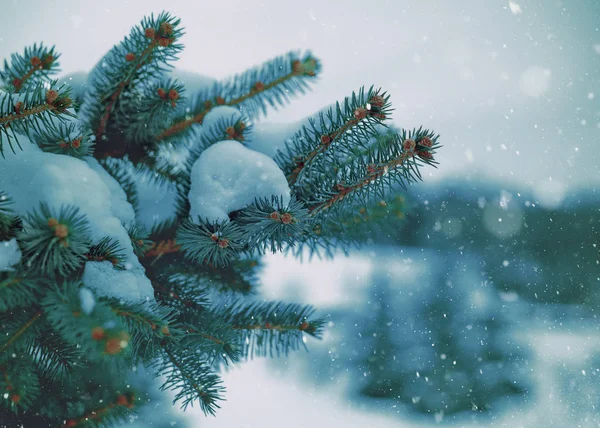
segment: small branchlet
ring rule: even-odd
[[[78,208],[69,206],[64,207],[57,211],[42,202],[38,210],[34,210],[29,216],[25,217],[23,231],[19,232],[17,236],[22,251],[25,264],[45,275],[52,275],[57,274],[65,276],[82,265],[85,261],[91,246],[89,226],[85,216],[80,213]]]
[[[63,86],[57,87],[55,81],[49,85],[39,85],[21,94],[3,94],[0,90],[0,154],[2,154],[6,143],[14,151],[14,141],[18,146],[17,134],[28,134],[32,132],[43,133],[46,126],[52,124],[54,120],[63,121],[69,116],[75,116],[67,110],[73,105],[70,96],[70,88]]]
[[[238,258],[242,250],[243,234],[238,226],[229,221],[216,222],[212,222],[205,220],[199,218],[197,223],[187,220],[182,223],[177,231],[176,238],[176,242],[180,245],[185,257],[197,263],[218,266],[223,266]]]
[[[60,71],[58,61],[60,54],[56,52],[54,47],[49,48],[41,44],[35,44],[32,46],[26,47],[23,54],[12,53],[10,63],[5,60],[4,65],[4,69],[0,71],[0,80],[5,82],[13,92],[22,92],[43,84],[50,81],[50,77]]]
[[[265,114],[269,106],[273,107],[285,105],[293,95],[306,92],[309,88],[309,82],[320,72],[320,62],[309,53],[301,55],[291,53],[274,59],[259,67],[251,69],[242,74],[234,76],[226,81],[214,85],[193,98],[188,112],[174,119],[170,125],[154,137],[156,142],[176,137],[183,138],[189,134],[194,126],[202,123],[205,117],[214,107],[225,105],[239,108],[243,113],[251,119],[259,117],[261,113]]]
[[[278,153],[275,159],[286,175],[291,186],[294,186],[301,181],[302,174],[308,169],[307,167],[319,159],[325,152],[332,152],[331,156],[343,156],[357,145],[367,141],[377,134],[376,126],[389,117],[391,109],[388,95],[371,87],[367,92],[363,88],[345,99],[341,106],[338,102],[334,107],[319,115],[317,119],[311,119],[309,125],[302,128],[287,144],[285,150]]]

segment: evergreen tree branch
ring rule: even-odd
[[[23,54],[12,54],[10,64],[5,59],[4,64],[4,70],[0,72],[0,79],[9,84],[14,92],[20,92],[41,84],[50,80],[50,76],[60,71],[58,60],[60,54],[56,52],[54,47],[49,48],[41,44],[39,45],[35,44],[32,46],[26,47]]]
[[[17,95],[9,93],[5,94],[0,93],[0,154],[3,154],[4,144],[8,145],[14,153],[13,140],[17,139],[16,133],[26,134],[33,131],[43,133],[46,126],[51,126],[52,120],[64,121],[66,116],[74,116],[66,110],[72,106],[72,101],[70,97],[70,89],[63,86],[57,88],[54,81],[48,89],[45,85],[39,85],[32,89]]]
[[[254,302],[249,304],[238,300],[219,307],[218,312],[233,329],[241,332],[240,344],[243,355],[249,358],[256,356],[263,356],[286,355],[289,351],[298,349],[300,345],[304,345],[303,338],[304,333],[320,339],[325,321],[313,317],[314,313],[313,307],[294,304],[285,304],[278,302]]]
[[[173,402],[182,401],[182,407],[184,410],[190,405],[197,401],[205,414],[214,415],[219,406],[218,401],[222,400],[221,393],[224,392],[224,387],[220,386],[222,382],[218,375],[213,372],[210,367],[198,359],[196,355],[191,354],[188,352],[178,355],[171,349],[167,346],[163,347],[164,360],[156,363],[157,372],[155,376],[163,376],[167,378],[161,387],[162,390],[173,390],[177,391]]]
[[[42,315],[42,311],[40,310],[35,313],[27,322],[12,335],[8,339],[0,348],[0,354],[4,353],[14,342],[34,324]]]
[[[120,109],[120,102],[134,92],[137,88],[158,77],[171,64],[168,62],[175,60],[182,46],[176,43],[184,33],[179,27],[180,21],[164,11],[156,18],[152,15],[143,19],[139,25],[134,27],[128,37],[108,53],[101,64],[106,64],[97,67],[90,77],[92,89],[85,98],[81,111],[97,138],[95,156],[98,160],[114,154],[121,157],[128,149],[121,144],[111,144],[108,140],[103,138],[108,130],[115,112]]]
[[[338,103],[324,113],[320,113],[317,120],[311,119],[308,126],[303,126],[286,145],[286,150],[278,152],[275,159],[288,178],[289,186],[294,186],[301,177],[302,172],[327,150],[334,150],[337,155],[342,155],[344,151],[354,148],[356,142],[368,141],[372,136],[376,135],[376,126],[388,117],[391,110],[389,100],[389,96],[371,87],[367,92],[362,87],[357,94],[353,92],[352,96],[345,98],[342,106]],[[355,144],[349,144],[349,140]]]
[[[315,77],[320,69],[318,61],[308,53],[301,56],[291,53],[285,56],[280,57],[266,63],[262,67],[249,70],[245,73],[234,77],[223,83],[216,84],[206,92],[196,96],[191,106],[189,114],[183,115],[174,120],[171,125],[155,136],[154,141],[158,142],[175,137],[181,137],[183,133],[189,132],[194,125],[201,124],[205,117],[214,107],[223,105],[239,107],[244,113],[251,118],[257,117],[260,111],[266,111],[267,105],[276,106],[277,104],[282,105],[288,100],[289,96],[299,92],[303,93],[308,88],[307,79]]]
[[[84,426],[97,426],[95,427],[105,426],[110,421],[115,422],[120,421],[124,421],[128,409],[132,409],[135,405],[135,400],[132,393],[118,395],[112,402],[87,412],[83,416],[73,419],[67,419],[62,428],[72,428]]]

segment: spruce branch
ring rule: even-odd
[[[18,219],[12,210],[11,206],[13,202],[9,195],[5,192],[0,189],[0,242],[9,240],[13,238],[20,219]]]
[[[21,94],[6,94],[0,93],[0,154],[2,154],[6,143],[14,153],[13,140],[18,144],[17,133],[25,134],[32,132],[43,134],[45,128],[51,126],[54,119],[62,122],[69,116],[75,116],[67,110],[73,105],[70,96],[70,88],[63,86],[57,87],[55,81],[48,85],[40,85]]]
[[[315,77],[320,70],[320,62],[309,53],[301,55],[293,52],[286,55],[276,58],[259,67],[254,68],[240,75],[235,76],[224,82],[219,83],[194,97],[189,112],[175,119],[171,125],[155,136],[155,141],[160,142],[174,137],[181,138],[188,134],[194,126],[203,122],[204,118],[214,107],[223,105],[237,107],[247,116],[252,119],[258,117],[261,111],[265,113],[268,106],[276,107],[285,105],[289,100],[291,95],[307,92],[309,80]]]
[[[135,399],[134,394],[130,393],[120,394],[115,397],[113,401],[95,408],[86,412],[81,416],[77,418],[71,418],[66,420],[62,428],[90,427],[100,427],[119,422],[126,422],[126,415],[130,413],[130,409],[135,408]]]
[[[277,153],[275,160],[286,175],[291,186],[295,185],[301,178],[301,174],[321,155],[327,151],[334,151],[335,155],[341,155],[355,146],[356,142],[367,141],[377,133],[377,125],[390,116],[391,109],[388,95],[372,87],[366,92],[363,87],[357,93],[353,92],[351,97],[346,97],[342,106],[338,103],[324,113],[320,113],[317,120],[311,119],[308,126],[303,126],[286,145],[286,149]]]
[[[182,252],[186,258],[199,264],[207,264],[217,266],[223,266],[227,264],[238,257],[243,248],[243,234],[238,226],[229,221],[212,222],[198,218],[198,223],[194,223],[189,220],[184,221],[177,230],[176,241],[181,247]]]
[[[12,53],[10,64],[6,59],[4,62],[4,70],[0,70],[0,80],[4,81],[15,92],[21,92],[49,81],[51,76],[60,71],[58,60],[60,54],[56,52],[54,47],[49,48],[41,44],[35,44],[32,46],[26,47],[23,54]]]
[[[396,184],[405,186],[422,178],[418,169],[421,164],[434,165],[433,155],[438,147],[437,141],[438,137],[428,130],[419,129],[394,135],[387,139],[380,140],[381,144],[376,144],[369,149],[365,157],[355,158],[355,163],[350,167],[342,169],[316,185],[312,192],[314,199],[309,204],[309,210],[313,217],[335,206],[342,210],[345,205],[354,205],[367,206],[369,198],[376,195],[384,199],[387,192]]]
[[[59,380],[69,380],[75,370],[84,366],[85,356],[76,345],[68,343],[61,337],[55,334],[49,335],[37,335],[36,341],[29,344],[26,352],[37,367],[41,377],[52,381]],[[46,325],[43,330],[49,330],[50,326]]]
[[[308,211],[303,204],[294,198],[287,205],[283,205],[283,198],[273,196],[270,200],[266,198],[257,200],[249,206],[232,215],[244,234],[244,238],[250,248],[257,249],[262,252],[268,249],[274,253],[281,250],[286,246],[293,246],[297,241],[299,237],[308,232],[309,225]]]
[[[29,275],[21,266],[14,271],[4,272],[0,272],[0,312],[6,312],[12,309],[25,306],[34,300],[39,295],[39,291],[44,284],[44,279]]]
[[[115,112],[120,109],[122,98],[131,95],[138,86],[157,78],[169,67],[182,49],[182,45],[175,43],[183,36],[183,31],[179,26],[180,20],[175,18],[168,13],[162,12],[156,18],[152,15],[143,19],[120,44],[113,47],[96,68],[90,77],[91,90],[85,98],[81,111],[97,138],[95,158],[102,159],[115,153],[122,155],[127,148],[121,145],[111,144],[105,137]]]
[[[117,240],[113,238],[106,237],[96,244],[92,245],[89,250],[85,255],[87,260],[96,262],[107,261],[111,262],[115,268],[121,270],[125,269],[124,264],[126,259],[125,250]]]
[[[254,302],[249,304],[239,300],[220,306],[218,311],[232,328],[241,332],[240,346],[242,347],[242,353],[247,359],[256,356],[275,356],[286,355],[290,351],[298,349],[303,342],[303,333],[317,338],[321,337],[324,321],[318,318],[314,318],[314,311],[312,307],[295,304],[286,304],[278,302]]]
[[[91,134],[89,130],[83,128],[80,124],[72,122],[63,122],[59,123],[53,123],[38,132],[34,132],[31,139],[45,152],[70,156],[80,159],[93,154],[94,144],[91,138]]]
[[[219,406],[218,401],[222,400],[221,395],[225,389],[219,376],[209,366],[194,355],[185,350],[179,354],[168,346],[163,346],[164,357],[156,361],[153,366],[156,371],[155,375],[165,377],[161,390],[172,390],[176,391],[174,402],[181,401],[183,410],[197,401],[205,414],[214,415]]]
[[[131,164],[125,160],[116,158],[109,157],[98,161],[100,165],[116,180],[124,191],[128,202],[132,204],[133,208],[137,211],[139,201],[137,193],[136,182],[131,173]]]
[[[65,206],[56,211],[43,202],[38,209],[33,210],[31,214],[24,218],[24,229],[17,234],[25,263],[37,270],[42,274],[49,275],[57,273],[66,276],[71,272],[83,264],[90,249],[89,226],[86,217],[79,213],[79,208],[72,206]]]
[[[129,341],[133,349],[132,353],[137,360],[148,361],[158,356],[161,348],[161,340],[170,337],[173,333],[172,324],[176,323],[174,312],[170,309],[161,305],[144,302],[136,304],[119,302],[117,299],[110,299],[107,303],[115,314],[124,320],[131,338]]]
[[[32,365],[32,361],[26,358],[20,359],[13,358],[9,363],[0,359],[0,398],[0,412],[6,411],[25,410],[31,407],[35,402],[41,392],[40,380]]]
[[[165,127],[176,112],[178,106],[186,103],[184,85],[172,79],[162,79],[146,86],[141,94],[135,94],[124,102],[123,113],[117,117],[119,121],[119,127],[125,129],[125,136],[127,140],[135,144],[147,144],[152,141],[152,136]]]
[[[4,353],[15,341],[31,328],[42,315],[42,311],[38,310],[34,315],[21,325],[21,327],[12,334],[8,338],[0,347],[0,354]]]

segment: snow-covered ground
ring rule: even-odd
[[[326,333],[322,341],[311,340],[307,344],[310,352],[299,352],[277,361],[258,359],[232,369],[223,375],[227,390],[227,398],[216,418],[205,418],[198,409],[188,409],[186,419],[192,427],[287,428],[339,427],[412,428],[436,427],[442,425],[465,428],[590,428],[600,426],[600,330],[576,321],[555,322],[543,312],[523,322],[524,328],[515,335],[519,340],[530,347],[529,374],[533,382],[530,392],[517,405],[507,406],[492,418],[472,421],[468,418],[456,419],[431,416],[421,420],[409,419],[392,400],[385,407],[370,405],[367,401],[352,399],[349,379],[342,377],[333,383],[315,382],[320,374],[310,368],[315,348],[320,347],[327,349],[332,343],[331,335]],[[382,248],[370,253],[326,261],[317,260],[301,262],[278,254],[267,257],[267,264],[263,274],[263,295],[270,299],[285,298],[303,302],[310,301],[318,307],[334,306],[351,308],[364,298],[366,280],[374,270],[384,266],[400,270],[408,277],[422,268],[422,259],[413,256],[419,251]]]

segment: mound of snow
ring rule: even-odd
[[[267,156],[249,149],[236,141],[228,140],[217,143],[205,150],[194,164],[191,173],[191,188],[189,194],[189,199],[191,207],[190,215],[194,221],[199,217],[206,218],[210,221],[220,221],[229,219],[228,213],[241,209],[252,203],[257,198],[268,198],[272,196],[283,196],[283,203],[288,205],[290,198],[290,191],[286,178],[275,162]]]
[[[9,241],[4,241],[0,242],[0,272],[13,270],[12,266],[20,262],[21,258],[21,253],[16,240],[17,239],[13,239]]]
[[[102,286],[97,286],[110,272],[103,270],[101,279],[98,275],[87,275],[84,279],[85,285],[94,290],[100,295],[112,296],[128,301],[138,301],[142,298],[153,298],[153,287],[144,274],[144,270],[134,253],[130,239],[122,222],[129,223],[134,220],[133,210],[117,190],[118,184],[107,174],[102,174],[95,170],[98,166],[72,157],[43,152],[25,138],[20,137],[20,144],[24,151],[16,150],[15,154],[5,150],[5,158],[0,158],[0,187],[10,195],[14,202],[11,207],[19,216],[24,216],[44,202],[56,210],[65,205],[77,206],[89,222],[92,242],[98,242],[107,236],[117,240],[125,250],[127,272],[113,269],[110,273],[111,281],[102,281]],[[92,267],[99,262],[87,262],[86,270],[98,271]]]

